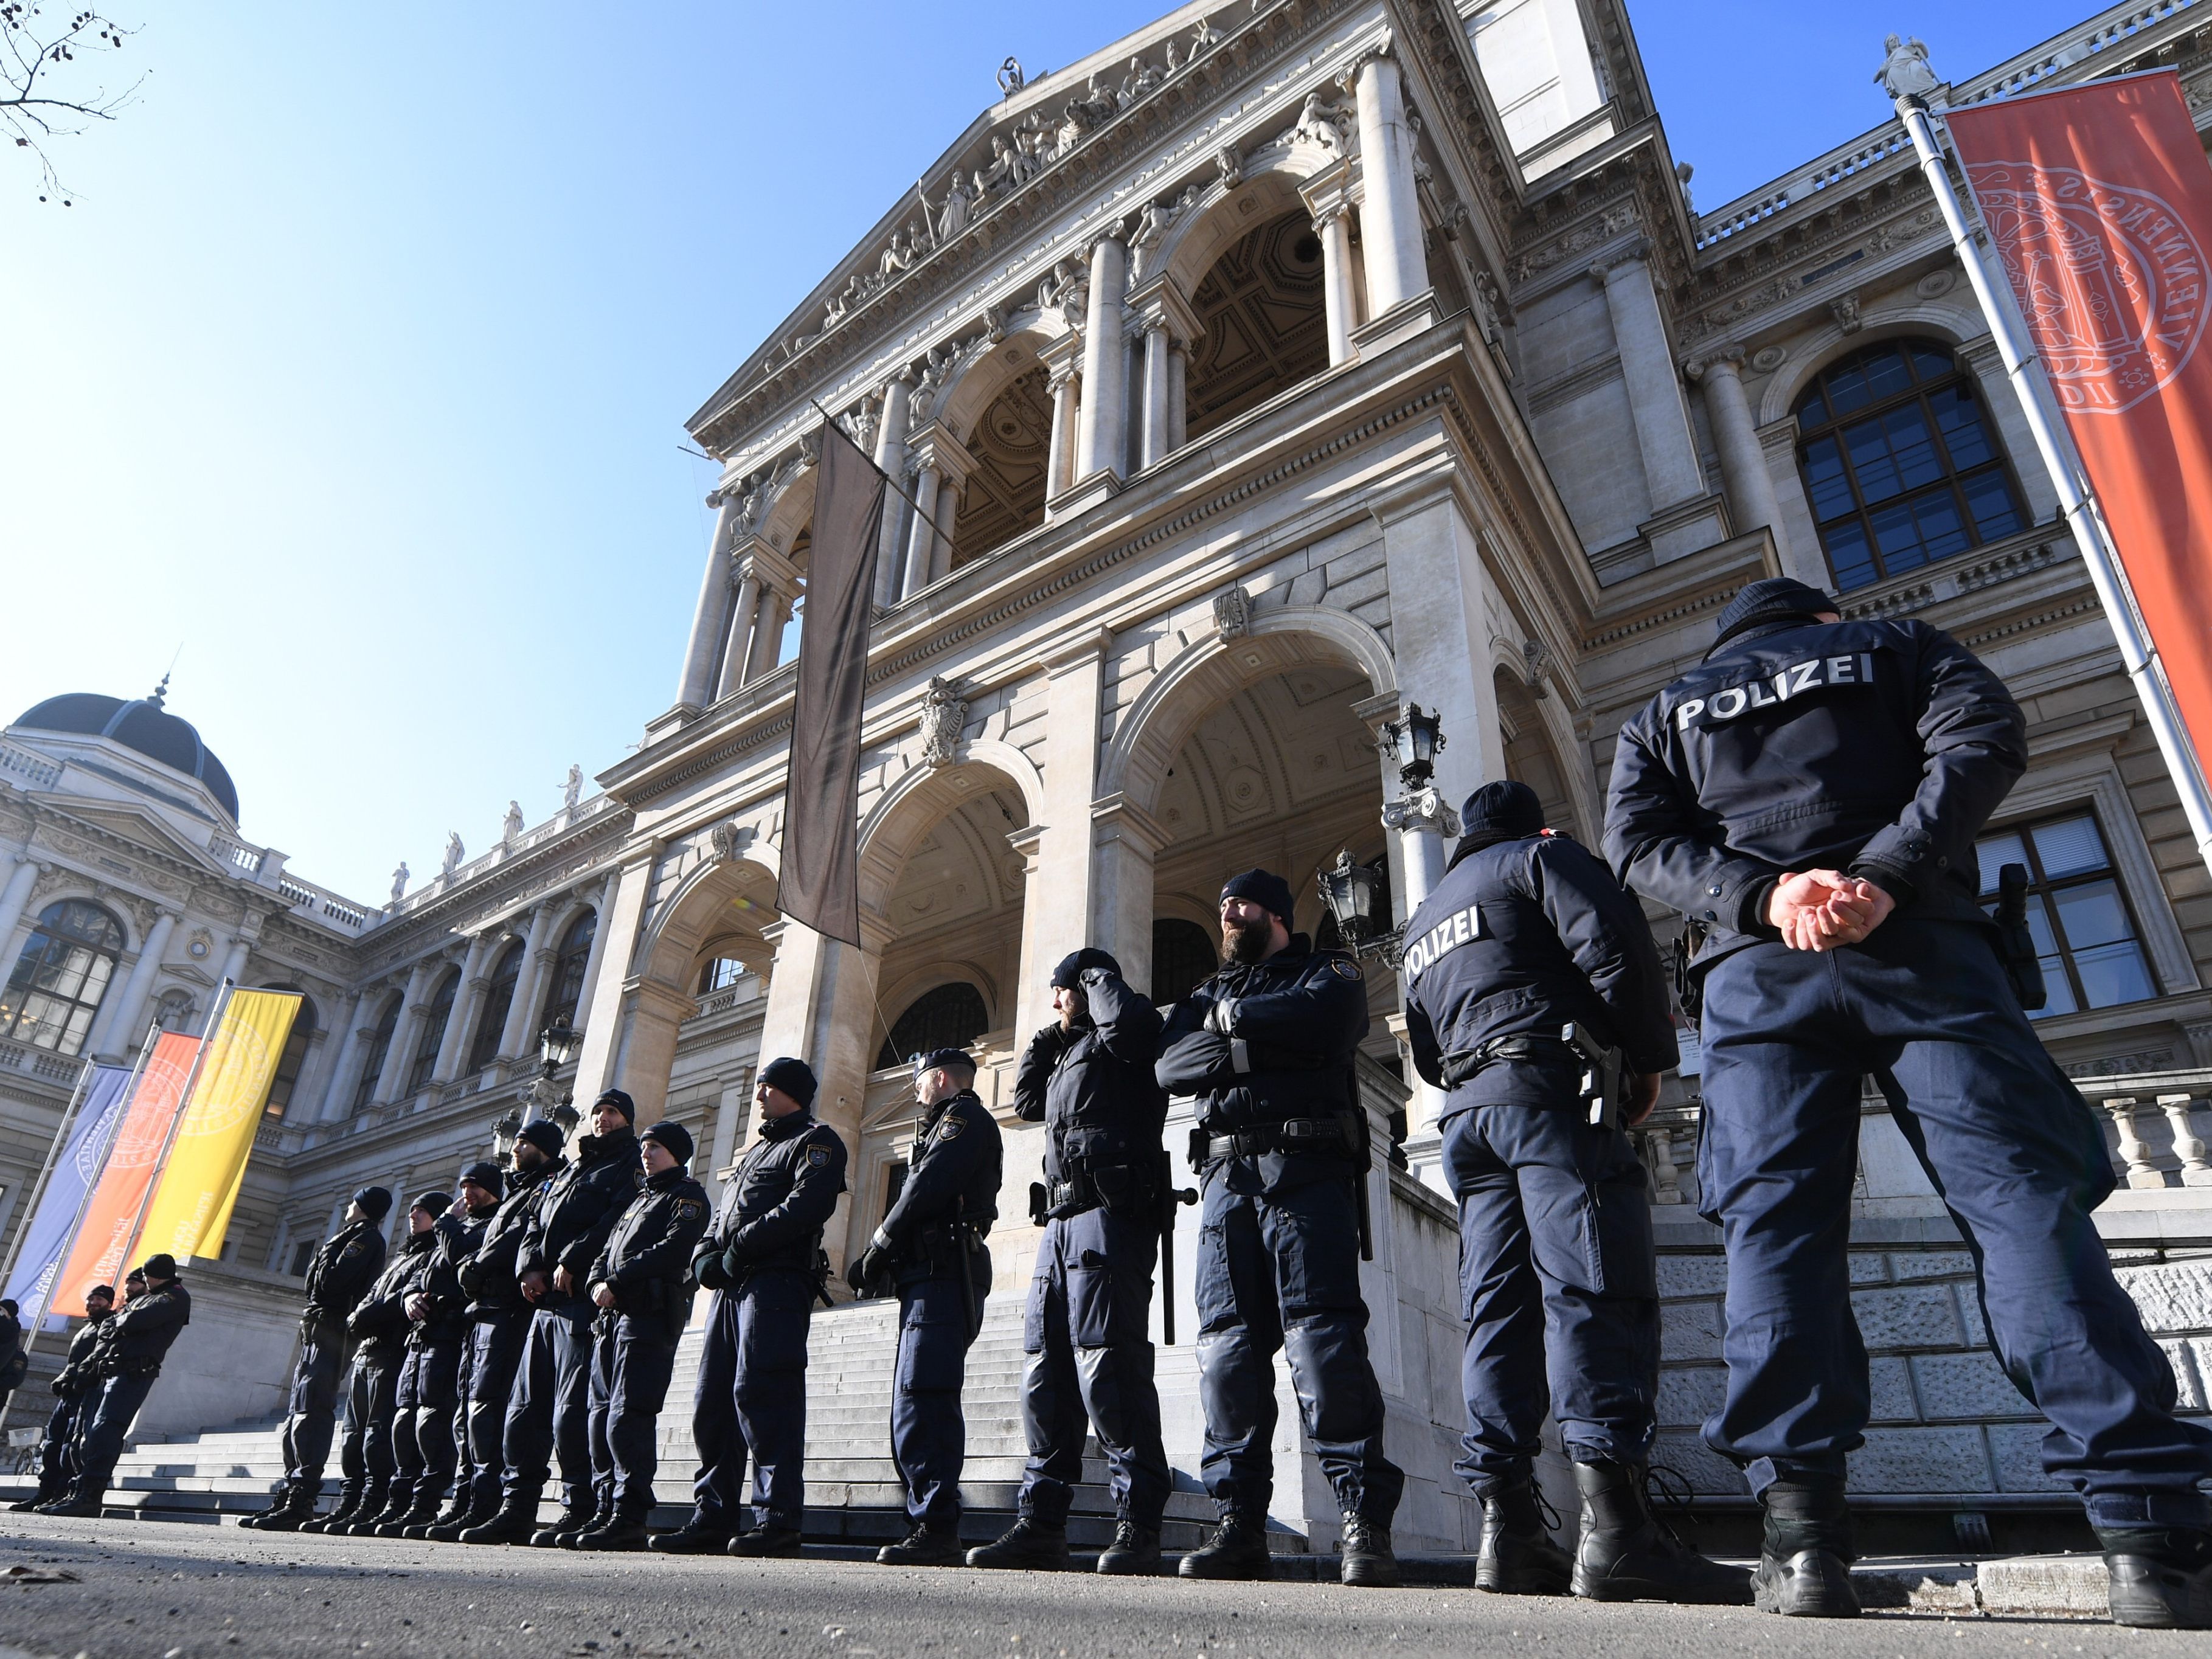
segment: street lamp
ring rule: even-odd
[[[584,1034],[573,1029],[566,1015],[558,1015],[540,1034],[541,1075],[532,1084],[530,1097],[532,1115],[546,1117],[557,1124],[566,1134],[580,1119],[570,1091],[556,1089],[552,1079],[561,1067],[573,1063],[580,1054]]]
[[[1381,866],[1355,863],[1347,849],[1340,849],[1334,866],[1322,871],[1316,878],[1321,896],[1343,942],[1362,955],[1387,943],[1385,935],[1392,935],[1387,883]]]
[[[1407,703],[1402,720],[1385,723],[1381,729],[1381,746],[1384,753],[1398,760],[1401,786],[1412,793],[1425,789],[1433,777],[1435,757],[1446,746],[1437,714],[1423,710],[1418,703]]]

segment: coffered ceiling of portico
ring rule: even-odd
[[[1188,369],[1188,433],[1193,439],[1328,367],[1328,351],[1320,242],[1304,212],[1281,217],[1246,234],[1219,258],[1199,285],[1192,302],[1202,331]]]
[[[1033,368],[1006,386],[975,424],[965,445],[975,465],[965,484],[954,526],[951,566],[955,568],[1042,520],[1052,415],[1043,368]]]
[[[1178,842],[1206,839],[1255,826],[1358,788],[1379,790],[1379,763],[1367,728],[1352,712],[1352,702],[1370,694],[1366,677],[1353,671],[1312,664],[1264,679],[1231,697],[1204,719],[1179,755],[1161,797],[1158,816]]]
[[[954,924],[972,924],[1020,908],[1024,893],[1024,860],[1007,842],[1007,835],[1025,826],[1026,814],[1018,793],[1011,788],[1000,788],[964,802],[931,828],[913,848],[884,907],[889,920],[902,936],[934,932]]]

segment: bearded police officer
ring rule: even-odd
[[[1070,1565],[1066,1522],[1091,1430],[1106,1458],[1117,1513],[1116,1536],[1097,1562],[1102,1573],[1150,1573],[1158,1567],[1160,1525],[1171,1480],[1162,1443],[1149,1326],[1152,1277],[1170,1186],[1161,1138],[1168,1103],[1152,1073],[1162,1022],[1156,1007],[1123,982],[1117,961],[1104,951],[1085,948],[1062,959],[1050,977],[1056,1021],[1033,1036],[1016,1076],[1016,1115],[1046,1125],[1045,1187],[1032,1191],[1033,1219],[1044,1220],[1025,1320],[1023,1413],[1029,1453],[1016,1524],[1000,1539],[968,1553],[969,1566],[1059,1570]]]
[[[800,1551],[804,1505],[805,1384],[811,1307],[823,1292],[822,1234],[846,1185],[847,1153],[840,1137],[811,1114],[817,1081],[804,1061],[781,1056],[762,1068],[755,1095],[763,1114],[758,1137],[723,1189],[716,1216],[693,1258],[697,1284],[714,1292],[695,1393],[692,1433],[702,1461],[694,1490],[694,1511],[683,1528],[653,1540],[654,1548],[679,1554],[720,1551],[747,1557],[794,1556]],[[738,1528],[748,1456],[751,1463],[754,1527],[741,1534]]]
[[[1350,955],[1319,951],[1291,930],[1292,895],[1283,878],[1256,869],[1229,880],[1219,897],[1224,966],[1169,1014],[1156,1074],[1163,1088],[1199,1099],[1192,1162],[1202,1171],[1204,1199],[1196,1273],[1200,1392],[1206,1427],[1201,1472],[1221,1519],[1209,1543],[1182,1561],[1184,1577],[1262,1579],[1273,1575],[1264,1528],[1273,1492],[1276,1407],[1273,1356],[1285,1347],[1305,1427],[1344,1516],[1340,1576],[1346,1584],[1391,1585],[1399,1577],[1389,1529],[1403,1488],[1403,1474],[1383,1455],[1384,1407],[1364,1342],[1368,1315],[1358,1282],[1369,1121],[1357,1092],[1353,1057],[1370,1024],[1363,972]]]
[[[90,1364],[102,1333],[114,1311],[114,1292],[110,1286],[100,1284],[85,1291],[86,1321],[73,1336],[64,1364],[50,1385],[55,1401],[40,1447],[37,1490],[33,1496],[9,1504],[10,1510],[27,1511],[61,1498],[67,1492],[76,1472],[76,1443],[87,1406],[94,1393],[96,1381]]]
[[[295,1369],[282,1440],[287,1473],[269,1509],[240,1520],[243,1527],[276,1531],[296,1529],[314,1513],[335,1430],[337,1406],[346,1365],[347,1319],[385,1265],[386,1251],[380,1227],[392,1204],[392,1194],[382,1187],[368,1186],[356,1192],[344,1213],[343,1224],[316,1253],[307,1271],[306,1303],[301,1319],[301,1348]]]
[[[191,1297],[179,1278],[173,1256],[162,1253],[148,1257],[140,1266],[145,1290],[131,1296],[125,1307],[105,1323],[88,1363],[94,1380],[80,1411],[82,1427],[76,1451],[77,1469],[68,1493],[40,1507],[40,1513],[95,1517],[131,1425],[150,1393],[166,1353],[191,1318]]]
[[[633,1100],[623,1090],[609,1089],[593,1103],[591,1133],[578,1138],[573,1158],[549,1178],[532,1206],[518,1260],[520,1289],[535,1310],[511,1394],[504,1436],[502,1506],[491,1520],[461,1534],[461,1542],[557,1545],[566,1534],[580,1533],[598,1519],[590,1456],[589,1390],[594,1310],[585,1279],[617,1219],[643,1184]],[[536,1510],[556,1450],[563,1482],[563,1512],[552,1524],[537,1527]]]
[[[1663,971],[1642,909],[1594,855],[1545,828],[1540,799],[1524,783],[1498,781],[1479,788],[1463,805],[1464,833],[1437,889],[1406,925],[1407,1037],[1419,1075],[1449,1094],[1440,1118],[1444,1165],[1461,1208],[1461,1288],[1470,1325],[1462,1366],[1468,1426],[1459,1470],[1485,1509],[1476,1583],[1493,1592],[1736,1604],[1751,1600],[1747,1574],[1710,1563],[1683,1547],[1649,1514],[1644,1483],[1656,1422],[1660,1320],[1644,1170],[1622,1127],[1648,1115],[1676,1051]],[[1571,1559],[1547,1536],[1532,1476],[1548,1403],[1583,1499],[1577,1551]],[[1608,1074],[1607,1052],[1620,1052],[1623,1065]]]
[[[556,1123],[541,1118],[522,1127],[512,1150],[504,1193],[473,1253],[456,1270],[468,1330],[462,1375],[459,1428],[460,1474],[449,1507],[422,1534],[435,1541],[455,1541],[465,1531],[490,1521],[501,1507],[504,1425],[514,1378],[533,1313],[520,1286],[520,1253],[535,1202],[546,1179],[562,1164],[563,1138]]]
[[[967,1352],[977,1333],[993,1272],[985,1238],[995,1217],[1002,1170],[1001,1131],[973,1089],[975,1065],[965,1050],[947,1047],[915,1061],[915,1094],[924,1113],[900,1197],[848,1273],[854,1291],[872,1294],[893,1287],[901,1303],[891,1420],[892,1452],[905,1486],[911,1531],[905,1540],[879,1550],[877,1559],[885,1565],[948,1565],[961,1563],[959,1480],[964,1462],[965,1425],[961,1401]]]
[[[1703,1203],[1727,1246],[1727,1398],[1705,1429],[1707,1443],[1744,1468],[1765,1510],[1759,1604],[1785,1613],[1852,1614],[1844,1465],[1869,1415],[1868,1363],[1850,1307],[1845,1249],[1863,1073],[1873,1072],[1974,1256],[1993,1346],[2010,1378],[2049,1418],[2044,1467],[2081,1492],[2106,1553],[2114,1618],[2128,1624],[2212,1626],[2212,1514],[2198,1483],[2212,1474],[2212,1431],[2176,1419],[2173,1372],[2114,1278],[2090,1214],[2114,1181],[2091,1114],[2037,1041],[1979,905],[1975,838],[2027,764],[2023,714],[1995,675],[1948,635],[1918,621],[1842,621],[1826,594],[1786,578],[1749,584],[1723,611],[1713,650],[1624,726],[1613,763],[1606,836],[1607,856],[1628,886],[1681,910],[1702,935]]]
[[[337,1506],[329,1516],[304,1522],[300,1530],[337,1534],[372,1535],[385,1513],[398,1467],[393,1429],[398,1412],[398,1389],[411,1325],[405,1306],[413,1279],[439,1242],[434,1225],[450,1203],[445,1193],[432,1190],[418,1196],[409,1211],[410,1232],[349,1316],[348,1328],[356,1345],[347,1386],[347,1411],[340,1456],[344,1476]]]

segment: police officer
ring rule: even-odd
[[[138,1268],[146,1287],[103,1326],[88,1364],[95,1382],[81,1406],[82,1431],[76,1450],[77,1472],[66,1496],[40,1506],[39,1513],[95,1517],[131,1425],[149,1394],[167,1352],[190,1319],[191,1298],[171,1255],[161,1253],[148,1257]]]
[[[689,1276],[693,1249],[707,1228],[708,1204],[703,1188],[688,1174],[693,1137],[678,1123],[662,1121],[639,1136],[644,1185],[618,1219],[585,1279],[597,1315],[587,1423],[599,1519],[563,1543],[577,1550],[641,1550],[647,1544],[646,1518],[653,1506],[657,1421],[673,1370],[677,1345],[690,1318],[693,1290]]]
[[[643,1184],[633,1102],[626,1091],[610,1088],[596,1100],[591,1115],[592,1133],[577,1139],[574,1158],[548,1179],[534,1205],[519,1255],[521,1291],[535,1310],[509,1401],[504,1438],[502,1505],[491,1520],[460,1534],[463,1542],[557,1545],[567,1534],[580,1533],[599,1518],[592,1476],[589,1420],[593,1307],[585,1279],[621,1214]],[[551,1525],[537,1527],[537,1507],[556,1449],[563,1482],[563,1512]]]
[[[714,1219],[694,1255],[693,1272],[697,1284],[714,1291],[695,1394],[692,1434],[702,1461],[694,1489],[694,1511],[681,1528],[653,1540],[653,1547],[678,1554],[720,1551],[747,1557],[791,1556],[799,1553],[804,1511],[805,1385],[811,1310],[822,1291],[823,1230],[846,1184],[847,1152],[839,1135],[811,1115],[817,1081],[804,1061],[782,1056],[763,1066],[755,1094],[763,1115],[758,1136],[724,1188]],[[753,1469],[754,1528],[739,1534],[737,1527],[748,1455]]]
[[[1406,927],[1407,1038],[1419,1075],[1449,1093],[1440,1119],[1444,1165],[1461,1208],[1461,1287],[1470,1327],[1462,1366],[1468,1424],[1459,1470],[1485,1509],[1476,1583],[1492,1591],[1628,1599],[1737,1604],[1750,1601],[1748,1576],[1690,1553],[1649,1515],[1644,1480],[1654,1431],[1660,1324],[1644,1169],[1620,1126],[1647,1116],[1676,1054],[1664,975],[1642,909],[1594,855],[1544,828],[1540,801],[1524,783],[1499,781],[1476,790],[1462,809],[1465,831],[1439,884]],[[1532,1480],[1547,1401],[1583,1496],[1578,1551],[1571,1559],[1547,1536]],[[1604,1104],[1620,1121],[1593,1125],[1582,1084],[1592,1060],[1562,1035],[1579,1024],[1594,1048],[1623,1050],[1627,1100]]]
[[[1033,1036],[1016,1074],[1016,1115],[1047,1125],[1043,1188],[1032,1191],[1033,1218],[1045,1221],[1025,1316],[1023,1414],[1029,1453],[1016,1523],[1002,1538],[968,1553],[969,1565],[1059,1570],[1070,1565],[1065,1524],[1091,1429],[1107,1461],[1118,1518],[1114,1540],[1097,1562],[1101,1573],[1152,1573],[1160,1565],[1159,1531],[1171,1479],[1163,1447],[1149,1325],[1152,1271],[1171,1183],[1161,1140],[1168,1102],[1153,1073],[1162,1018],[1149,1000],[1129,988],[1109,953],[1088,947],[1063,958],[1050,976],[1056,1020]]]
[[[316,1253],[307,1270],[306,1302],[301,1319],[301,1348],[295,1365],[282,1438],[287,1473],[269,1508],[240,1521],[242,1527],[275,1531],[295,1530],[314,1514],[333,1436],[339,1389],[346,1368],[347,1319],[384,1267],[386,1252],[380,1226],[393,1201],[390,1191],[371,1185],[356,1192],[344,1213],[343,1224]]]
[[[1873,1072],[1973,1254],[1995,1352],[2016,1386],[2050,1418],[2044,1466],[2080,1492],[2106,1553],[2114,1618],[2135,1625],[2212,1626],[2212,1511],[2198,1483],[2212,1474],[2212,1431],[2176,1419],[2173,1373],[2114,1278],[2090,1214],[2114,1182],[2097,1127],[2027,1023],[1978,902],[1975,836],[2025,769],[2024,716],[1996,677],[1952,637],[1921,621],[1844,621],[1820,591],[1784,578],[1748,584],[1723,611],[1715,647],[1622,728],[1612,775],[1605,850],[1626,884],[1682,912],[1705,937],[1694,964],[1703,991],[1703,1203],[1727,1248],[1727,1397],[1704,1429],[1708,1444],[1743,1468],[1765,1511],[1758,1603],[1778,1613],[1853,1614],[1844,1465],[1869,1415],[1868,1362],[1850,1308],[1845,1249],[1863,1073]]]
[[[562,1164],[563,1138],[556,1124],[541,1118],[522,1127],[513,1148],[505,1191],[472,1255],[456,1269],[467,1327],[461,1389],[460,1445],[463,1468],[449,1507],[422,1534],[435,1541],[455,1541],[464,1532],[491,1520],[501,1506],[503,1432],[514,1377],[534,1312],[520,1290],[519,1257],[532,1206],[546,1179]]]
[[[50,1386],[55,1400],[41,1445],[37,1491],[33,1496],[9,1504],[10,1510],[27,1511],[61,1498],[68,1490],[76,1469],[76,1445],[85,1410],[96,1383],[90,1364],[104,1328],[113,1315],[114,1292],[111,1287],[104,1285],[92,1286],[85,1294],[87,1320],[72,1338],[64,1365]]]
[[[884,1565],[949,1565],[961,1563],[959,1481],[964,1462],[965,1423],[960,1403],[967,1352],[978,1331],[993,1271],[985,1238],[994,1218],[1002,1174],[1001,1131],[974,1091],[975,1063],[964,1050],[947,1047],[916,1060],[915,1093],[924,1112],[901,1196],[848,1271],[848,1283],[864,1295],[894,1286],[901,1305],[890,1428],[893,1455],[905,1486],[911,1529],[906,1539],[880,1549],[876,1559]]]
[[[356,1344],[347,1384],[346,1420],[340,1450],[343,1478],[337,1505],[329,1516],[303,1522],[299,1530],[340,1535],[372,1535],[390,1500],[398,1466],[394,1438],[401,1371],[405,1362],[410,1324],[405,1306],[412,1281],[438,1243],[436,1224],[451,1203],[445,1193],[432,1190],[418,1196],[409,1211],[410,1235],[388,1261],[349,1317],[348,1330]]]
[[[1230,879],[1219,896],[1224,967],[1176,1006],[1166,1021],[1156,1075],[1167,1091],[1199,1097],[1192,1160],[1203,1176],[1203,1212],[1196,1270],[1200,1380],[1206,1434],[1201,1471],[1221,1520],[1209,1543],[1182,1560],[1183,1577],[1261,1579],[1273,1576],[1264,1525],[1272,1495],[1276,1416],[1273,1355],[1285,1347],[1305,1426],[1343,1512],[1340,1577],[1346,1584],[1389,1585],[1399,1580],[1389,1532],[1404,1475],[1382,1454],[1384,1407],[1368,1354],[1358,1265],[1369,1121],[1357,1094],[1353,1056],[1370,1023],[1363,972],[1349,955],[1314,950],[1306,936],[1291,933],[1292,895],[1283,878],[1257,868]]]

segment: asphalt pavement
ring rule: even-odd
[[[1504,1654],[1552,1659],[1613,1655],[1710,1659],[1736,1654],[1830,1659],[2119,1655],[2150,1659],[2208,1652],[2205,1634],[2130,1632],[2083,1620],[1894,1612],[1845,1622],[1787,1620],[1751,1611],[1498,1597],[1464,1589],[1352,1589],[1327,1583],[1214,1585],[1159,1579],[883,1567],[846,1560],[748,1562],[256,1534],[233,1528],[0,1514],[0,1659],[243,1659],[243,1656],[810,1656],[813,1659],[1109,1659],[1147,1654],[1192,1659]]]

